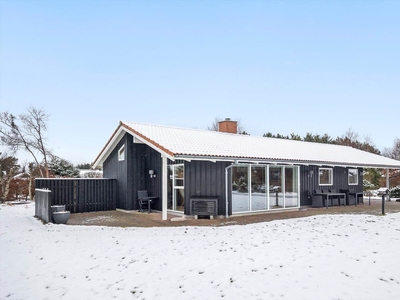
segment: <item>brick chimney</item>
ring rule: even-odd
[[[225,120],[218,122],[219,127],[218,130],[219,132],[223,132],[237,134],[237,122],[235,121],[233,121],[229,118],[225,118]]]

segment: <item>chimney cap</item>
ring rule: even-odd
[[[226,117],[225,120],[226,121],[230,121],[232,119],[230,117]]]

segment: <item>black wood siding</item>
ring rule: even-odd
[[[117,179],[116,205],[116,208],[125,209],[130,209],[127,203],[128,194],[127,187],[127,163],[129,159],[128,150],[127,139],[125,135],[113,150],[112,152],[103,164],[103,178]],[[118,152],[123,145],[125,145],[125,160],[121,161],[118,160]]]
[[[131,205],[135,211],[138,207],[137,191],[142,190],[147,190],[149,196],[155,196],[159,199],[153,204],[153,208],[157,210],[162,210],[162,161],[161,154],[144,144],[135,144],[132,142],[131,146],[132,152],[132,159],[129,164],[128,181],[130,183],[131,197]],[[149,170],[154,170],[156,177],[150,179]],[[131,135],[129,140],[133,141]]]
[[[156,202],[154,208],[161,211],[161,192],[162,194],[161,183],[162,161],[161,154],[144,144],[133,143],[133,136],[127,133],[121,140],[103,164],[103,176],[106,178],[113,178],[117,179],[117,208],[128,210],[138,210],[137,193],[138,190],[148,190],[149,195],[159,197],[159,201]],[[125,144],[125,161],[118,161],[118,150]],[[156,178],[150,178],[148,172],[151,168],[156,174]]]
[[[126,134],[121,140],[104,163],[103,172],[105,178],[110,178],[117,179],[117,192],[116,207],[121,209],[132,210],[138,210],[137,193],[138,190],[147,190],[150,196],[155,196],[159,198],[154,204],[154,209],[162,210],[162,161],[161,154],[144,144],[137,144],[133,143],[133,138],[130,134]],[[207,196],[212,197],[216,196],[219,198],[218,207],[218,215],[226,215],[225,174],[225,168],[232,164],[230,162],[190,161],[175,160],[177,161],[168,161],[168,164],[176,164],[183,163],[185,167],[185,181],[184,185],[185,191],[185,214],[189,214],[190,198],[196,196]],[[307,206],[311,205],[311,197],[315,189],[345,189],[349,188],[359,192],[363,192],[363,183],[362,168],[358,168],[359,175],[358,186],[348,185],[348,168],[338,167],[333,168],[333,186],[319,186],[318,174],[319,166],[300,166],[300,202],[301,206]],[[118,161],[118,150],[125,144],[125,152],[126,156],[124,161]],[[148,175],[149,170],[154,170],[157,178],[152,178]],[[232,214],[231,200],[229,198],[229,214]],[[230,191],[230,175],[228,182]],[[313,171],[313,175],[310,175],[310,171]]]
[[[184,186],[185,190],[185,214],[190,214],[190,198],[196,196],[219,197],[218,206],[218,215],[225,215],[226,211],[225,200],[226,200],[225,189],[225,168],[229,166],[232,163],[217,161],[218,162],[200,161],[193,161],[189,162],[185,162],[185,182]]]
[[[363,175],[362,177],[363,169],[358,167],[358,185],[348,185],[348,169],[353,169],[355,168],[333,167],[333,185],[329,186],[319,186],[319,168],[328,168],[330,167],[308,166],[300,166],[300,202],[301,206],[309,206],[312,204],[311,199],[314,190],[318,189],[327,190],[332,189],[336,189],[339,193],[339,189],[352,189],[358,192],[363,192]],[[312,170],[313,174],[309,175]]]

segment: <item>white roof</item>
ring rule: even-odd
[[[229,160],[241,162],[246,161],[264,163],[281,163],[327,165],[388,168],[400,168],[400,161],[395,160],[349,147],[329,144],[313,143],[309,142],[235,134],[204,130],[157,125],[128,122],[120,122],[119,126],[94,163],[94,167],[101,165],[121,138],[127,132],[134,136],[137,142],[143,142],[171,159],[183,159],[194,160],[198,159],[217,160]]]

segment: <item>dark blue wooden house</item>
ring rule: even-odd
[[[153,208],[162,211],[162,218],[167,219],[167,212],[189,215],[193,213],[193,203],[198,199],[209,199],[214,201],[215,214],[225,216],[266,211],[292,209],[311,205],[311,196],[314,190],[321,189],[330,190],[350,189],[356,192],[363,192],[363,167],[400,169],[400,161],[398,161],[345,146],[243,135],[236,133],[237,122],[226,119],[220,123],[220,132],[213,131],[125,122],[121,122],[95,161],[93,167],[102,167],[105,178],[117,179],[117,208],[127,210],[138,210],[138,191],[147,190],[149,195],[158,197]]]

